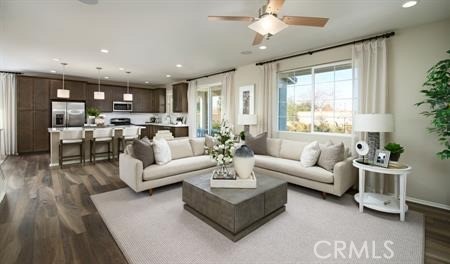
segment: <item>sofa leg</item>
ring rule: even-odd
[[[153,192],[153,189],[149,189],[148,192],[149,192],[149,196],[152,196]]]
[[[322,199],[324,199],[325,201],[326,197],[326,193],[324,192],[321,193]]]

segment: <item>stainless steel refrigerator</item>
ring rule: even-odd
[[[78,102],[56,101],[52,101],[52,127],[83,127],[85,122],[85,102]]]

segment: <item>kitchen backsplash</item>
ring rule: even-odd
[[[162,120],[170,115],[166,113],[157,113],[159,114],[151,113],[137,113],[111,112],[102,113],[105,117],[105,122],[106,124],[110,124],[110,119],[113,118],[130,118],[132,124],[144,124],[145,122],[149,122],[151,117],[159,117],[161,121]],[[169,116],[173,119],[177,117],[185,117],[188,115],[181,113],[173,113]]]

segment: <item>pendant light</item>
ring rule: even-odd
[[[105,98],[105,93],[100,91],[100,71],[103,69],[100,67],[96,67],[96,68],[98,71],[98,91],[94,91],[94,100],[104,100]]]
[[[127,76],[127,93],[123,94],[123,100],[126,101],[133,101],[133,94],[130,93],[129,86],[129,74],[132,73],[128,71],[126,72]]]
[[[65,67],[69,64],[65,63],[61,63],[62,67],[63,67],[62,76],[62,89],[58,89],[57,92],[57,98],[63,98],[67,99],[70,98],[70,90],[65,90]]]

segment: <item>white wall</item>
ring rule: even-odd
[[[390,98],[388,107],[395,117],[396,131],[390,135],[390,139],[404,145],[406,150],[400,161],[413,165],[413,171],[408,180],[407,195],[413,198],[427,201],[450,207],[450,161],[442,161],[436,158],[435,153],[441,149],[435,136],[429,135],[425,129],[431,121],[419,115],[420,110],[413,105],[423,98],[419,91],[424,80],[426,71],[439,60],[447,57],[445,51],[450,48],[450,20],[440,22],[396,31],[396,35],[388,40],[388,86]],[[351,46],[339,48],[314,54],[281,61],[279,65],[280,71],[351,59]],[[241,85],[255,84],[255,106],[259,119],[264,106],[259,92],[262,88],[262,67],[252,64],[237,68],[234,79],[236,112],[238,109],[238,92]],[[351,138],[347,136],[326,136],[318,134],[279,132],[278,137],[299,140],[313,140],[324,141],[331,139],[336,142],[343,141],[346,145],[350,144]],[[251,133],[257,132],[256,126],[251,126]],[[237,132],[244,128],[235,125]],[[391,183],[387,181],[388,189],[392,189]]]

